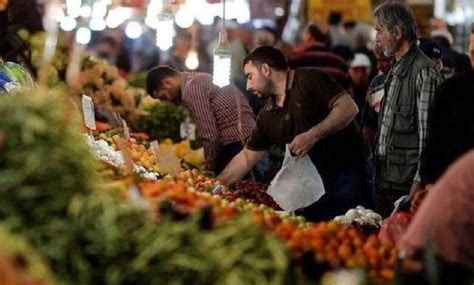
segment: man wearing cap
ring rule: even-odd
[[[431,38],[437,43],[441,50],[441,57],[443,64],[443,68],[441,72],[444,78],[448,78],[454,75],[460,74],[470,70],[470,61],[469,57],[465,54],[458,52],[452,48],[453,41],[453,37],[449,31],[445,29],[436,29],[431,32]]]
[[[420,38],[419,41],[419,47],[423,53],[427,56],[435,63],[437,67],[440,72],[443,70],[442,53],[440,48],[438,44],[433,40],[429,38]]]
[[[366,94],[368,89],[370,72],[371,72],[371,63],[369,58],[365,54],[361,53],[356,53],[353,59],[350,64],[349,73],[353,86],[353,92],[354,100],[358,106],[360,113],[356,116],[356,120],[361,126],[365,125],[365,112],[364,112],[367,108]]]
[[[421,52],[417,44],[417,27],[412,11],[404,4],[393,2],[385,2],[376,8],[374,12],[376,35],[376,44],[381,47],[386,56],[394,55],[395,62],[387,77],[385,84],[386,93],[381,108],[376,143],[376,182],[379,198],[379,210],[383,216],[389,214],[393,208],[393,203],[400,197],[408,194],[411,189],[416,189],[420,182],[419,171],[420,156],[425,146],[426,133],[428,121],[428,112],[435,89],[442,80],[441,76],[434,63]]]

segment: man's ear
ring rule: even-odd
[[[397,40],[401,40],[403,37],[403,29],[399,26],[395,26],[393,30],[394,31],[394,35]]]
[[[167,89],[173,86],[173,81],[171,77],[167,77],[163,79],[162,79],[161,83],[163,87],[167,88]]]
[[[266,63],[263,63],[261,66],[262,74],[268,77],[271,75],[272,71],[271,67]]]

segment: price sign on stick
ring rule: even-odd
[[[151,142],[150,145],[153,155],[154,155],[156,163],[158,160],[158,152],[159,146],[158,141],[155,140]]]
[[[124,132],[124,135],[127,140],[130,140],[130,134],[128,126],[125,120],[122,119],[122,124]]]
[[[90,97],[86,95],[82,95],[82,106],[85,123],[86,127],[90,129],[91,130],[95,130],[96,128],[95,118],[94,111],[94,105],[91,97]]]
[[[196,138],[196,126],[193,122],[192,124],[191,121],[189,117],[187,117],[184,122],[180,124],[180,135],[182,139],[187,139],[191,141],[194,141]]]
[[[117,140],[118,146],[124,158],[125,164],[126,167],[128,171],[132,172],[134,163],[133,162],[131,153],[127,145],[123,139],[119,138]]]
[[[152,151],[155,157],[155,159],[160,170],[160,172],[168,174],[175,178],[178,174],[180,169],[180,165],[179,158],[175,154],[172,149],[164,147],[159,148],[157,141],[153,141],[151,144]]]

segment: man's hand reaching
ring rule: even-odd
[[[307,154],[311,149],[317,141],[316,137],[313,133],[313,129],[311,129],[307,131],[296,136],[293,140],[289,145],[289,148],[292,154],[299,156],[303,156]]]

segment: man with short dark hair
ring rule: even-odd
[[[214,86],[211,74],[180,72],[166,66],[158,66],[149,71],[146,82],[148,94],[152,97],[176,103],[181,103],[188,108],[195,123],[199,137],[202,139],[204,149],[207,169],[220,173],[227,164],[242,148],[242,142],[248,139],[255,128],[255,118],[253,112],[244,96],[235,85],[231,84],[221,88]]]
[[[298,212],[310,220],[315,221],[330,219],[345,212],[359,203],[358,196],[362,196],[365,187],[364,166],[365,161],[364,142],[361,133],[356,129],[353,120],[359,109],[349,94],[330,77],[325,73],[313,68],[289,69],[285,58],[279,50],[269,46],[256,48],[244,61],[244,71],[247,78],[247,89],[260,97],[269,97],[268,102],[258,115],[256,130],[242,151],[236,156],[218,177],[224,184],[231,184],[239,180],[258,160],[267,148],[275,144],[288,144],[289,149],[294,155],[301,156],[308,154],[321,175],[326,192],[320,200]]]
[[[305,28],[303,32],[303,42],[305,47],[303,51],[295,52],[289,55],[288,62],[290,68],[310,67],[314,67],[326,72],[330,75],[346,90],[350,90],[351,86],[351,82],[348,71],[349,67],[348,63],[342,57],[330,50],[329,37],[328,33],[323,31],[319,26],[314,23],[310,23]]]
[[[180,71],[191,71],[187,67],[185,63],[187,57],[192,48],[192,36],[188,33],[182,32],[174,37],[174,42],[171,53],[170,58],[163,64],[173,68]]]
[[[393,203],[400,197],[408,194],[411,188],[415,189],[420,182],[419,173],[419,166],[420,156],[425,146],[426,132],[428,121],[428,110],[437,85],[441,82],[442,78],[434,63],[422,53],[416,43],[417,39],[417,28],[412,11],[405,5],[395,2],[386,2],[377,7],[373,14],[375,20],[376,38],[376,44],[381,47],[385,55],[394,56],[395,62],[386,79],[385,86],[386,91],[380,112],[376,149],[376,184],[378,188],[380,200],[379,205],[382,215],[387,215],[393,207]]]

